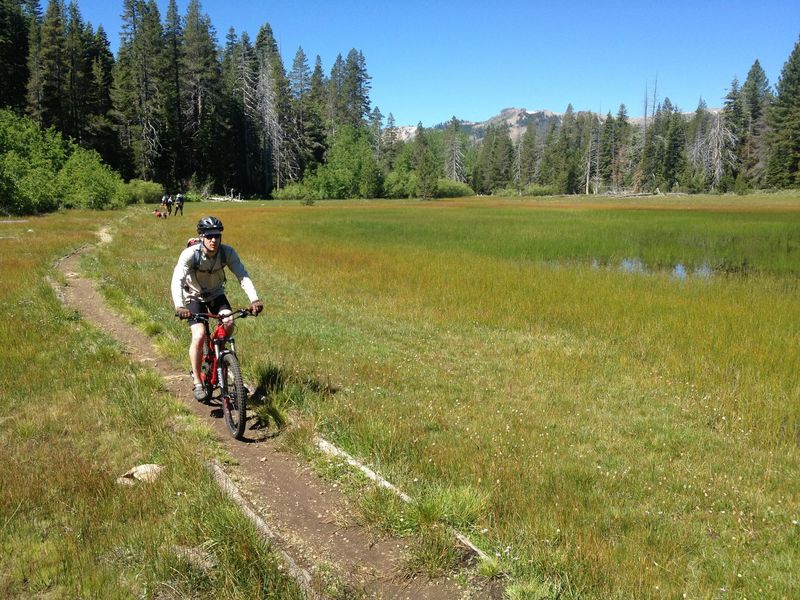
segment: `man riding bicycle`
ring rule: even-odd
[[[180,255],[172,275],[171,292],[177,316],[189,320],[192,337],[189,348],[189,354],[192,370],[194,398],[203,402],[208,399],[200,377],[201,362],[206,333],[203,317],[191,316],[200,313],[231,314],[231,307],[225,295],[225,266],[234,273],[251,303],[248,310],[255,316],[263,310],[263,305],[248,274],[237,253],[232,247],[221,243],[221,237],[224,227],[220,220],[210,215],[198,221],[197,230],[200,239],[198,243],[188,246]],[[234,328],[233,319],[224,319],[225,334],[232,337]]]

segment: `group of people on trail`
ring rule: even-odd
[[[232,315],[232,309],[225,295],[225,270],[226,266],[235,276],[250,301],[249,312],[256,316],[264,309],[247,271],[233,247],[220,243],[224,226],[220,220],[212,216],[205,216],[197,223],[198,238],[190,241],[180,255],[172,275],[171,290],[176,316],[188,320],[191,333],[189,355],[192,371],[194,398],[200,401],[208,400],[200,375],[203,347],[206,342],[205,313]],[[227,336],[233,335],[234,326],[232,317],[222,321]]]
[[[160,213],[161,218],[167,218],[167,216],[173,214],[173,208],[175,216],[177,216],[180,210],[181,217],[183,214],[184,198],[183,194],[178,193],[173,200],[172,195],[163,195],[161,200],[160,211],[155,211]]]

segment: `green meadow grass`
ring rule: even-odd
[[[309,391],[290,400],[325,435],[374,466],[418,500],[417,517],[457,526],[468,531],[511,577],[507,595],[514,598],[789,597],[800,587],[800,388],[797,368],[800,363],[800,196],[780,195],[739,198],[707,197],[585,201],[554,197],[538,201],[494,198],[437,202],[321,202],[311,207],[272,203],[187,205],[187,216],[162,222],[137,212],[89,267],[103,283],[107,296],[142,325],[157,323],[157,342],[176,357],[186,356],[187,332],[173,317],[168,288],[173,264],[199,216],[210,212],[225,222],[225,242],[236,246],[267,304],[264,318],[245,321],[236,331],[243,362],[250,378],[267,368]],[[714,270],[715,275],[675,278],[671,269],[677,264]],[[649,273],[629,273],[617,267],[622,259],[639,260]],[[234,304],[246,303],[235,282],[228,283]]]
[[[119,345],[61,306],[45,277],[60,278],[52,267],[55,260],[84,244],[97,242],[94,233],[104,222],[118,223],[122,213],[70,212],[0,224],[0,272],[5,283],[0,290],[0,301],[5,311],[0,328],[3,341],[0,410],[0,598],[301,598],[296,586],[281,573],[278,559],[261,541],[251,525],[215,485],[202,462],[215,454],[208,431],[196,425],[187,410],[165,392],[160,378],[128,357]],[[144,463],[159,463],[166,468],[155,484],[124,487],[114,481],[131,467]],[[212,567],[187,559],[194,552]]]

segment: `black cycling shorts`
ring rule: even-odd
[[[221,310],[226,309],[231,312],[230,303],[224,294],[223,294],[207,302],[196,300],[191,300],[187,307],[192,313],[206,313],[219,314]],[[207,320],[201,317],[193,317],[188,320],[189,325],[205,322]]]

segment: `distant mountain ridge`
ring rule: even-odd
[[[476,122],[459,120],[462,131],[466,131],[474,140],[482,140],[489,125],[508,126],[512,140],[516,141],[524,134],[529,122],[533,121],[536,125],[538,135],[543,136],[553,121],[559,123],[563,114],[545,110],[538,110],[531,112],[524,108],[505,108],[498,114],[484,121]],[[415,137],[416,126],[398,126],[398,138],[405,141]],[[433,129],[443,129],[447,127],[448,122],[435,125]]]
[[[482,139],[489,126],[507,126],[512,140],[517,141],[525,132],[529,123],[534,122],[538,136],[544,136],[552,122],[561,123],[562,114],[547,110],[538,110],[531,112],[524,108],[512,108],[503,108],[500,113],[482,122],[471,122],[467,121],[461,122],[462,129],[475,139]],[[446,123],[434,127],[439,128],[447,127]]]
[[[563,114],[544,109],[540,110],[530,111],[524,108],[511,108],[502,109],[498,114],[482,122],[459,121],[462,131],[467,132],[475,141],[483,139],[488,126],[507,126],[512,140],[516,142],[525,132],[530,121],[535,123],[538,138],[542,140],[552,122],[560,124]],[[398,139],[405,141],[415,137],[416,126],[397,126]],[[644,117],[631,117],[627,120],[634,125],[641,125],[644,121]],[[443,129],[448,127],[448,122],[434,125],[433,129]],[[708,112],[716,113],[721,109],[709,108]],[[682,113],[688,118],[695,112]],[[602,120],[607,115],[599,115]]]

